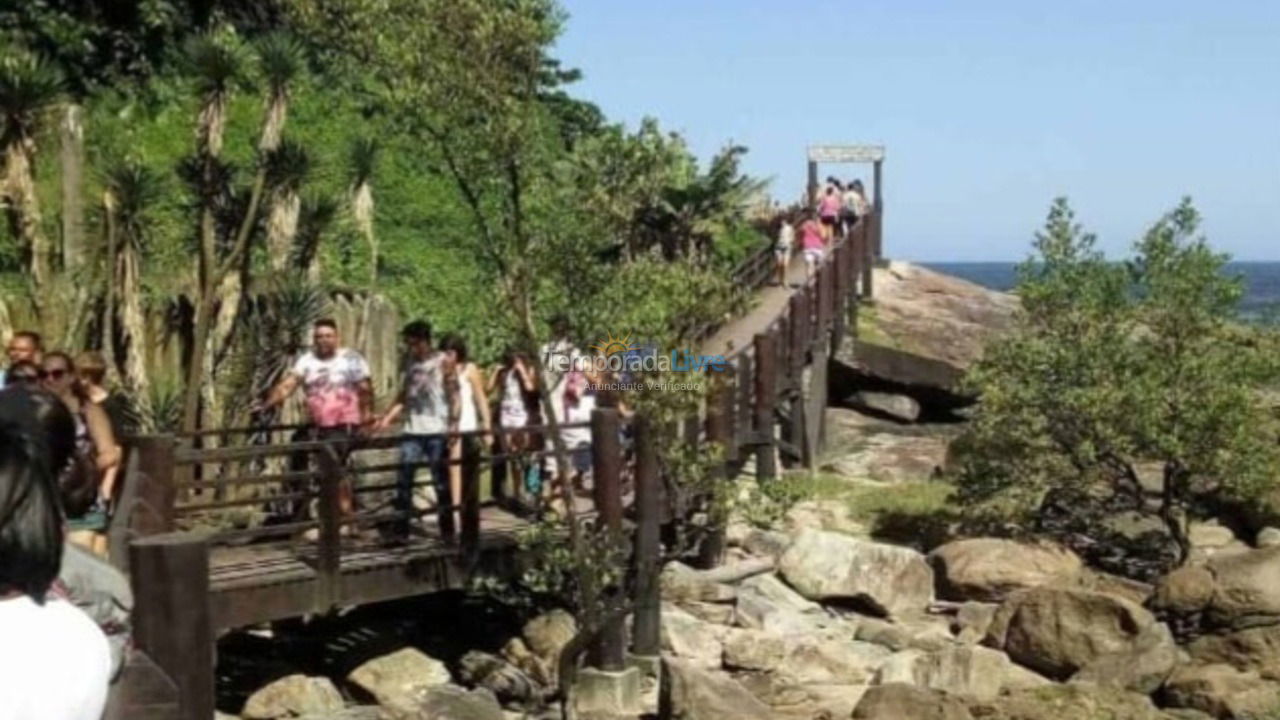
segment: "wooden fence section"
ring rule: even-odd
[[[138,438],[129,442],[121,508],[110,531],[116,558],[126,558],[134,590],[137,643],[179,687],[183,717],[207,720],[213,713],[213,642],[219,632],[246,625],[461,587],[477,572],[506,573],[514,569],[517,532],[533,523],[532,502],[519,481],[525,468],[550,454],[543,450],[528,452],[485,451],[478,436],[461,438],[469,449],[457,463],[462,477],[462,496],[450,502],[418,503],[408,515],[395,508],[396,474],[405,468],[395,452],[405,437],[313,437],[297,426]],[[797,290],[747,347],[735,350],[701,413],[686,422],[689,434],[724,445],[726,465],[717,475],[732,479],[751,458],[761,481],[773,481],[782,464],[813,467],[820,445],[829,356],[855,324],[858,300],[871,295],[871,270],[881,245],[879,211],[862,220],[829,251],[813,280]],[[590,424],[566,425],[562,429],[590,429],[594,504],[583,498],[580,514],[599,513],[599,521],[618,532],[628,498],[637,522],[633,553],[638,582],[632,652],[641,655],[657,655],[658,569],[663,518],[672,510],[661,505],[661,471],[644,417],[621,420],[613,409],[600,409]],[[771,246],[746,261],[737,276],[752,292],[767,283],[772,265]],[[405,543],[388,546],[377,531],[410,518],[435,517]],[[614,664],[624,637],[616,625],[595,658]],[[699,553],[703,564],[714,564],[723,550],[723,537],[712,532]],[[426,462],[416,464],[415,491],[434,484]],[[631,438],[634,463],[625,462],[624,436]],[[348,496],[355,498],[354,515],[342,512]],[[199,447],[202,439],[216,436],[218,447]],[[491,486],[481,488],[485,468]]]

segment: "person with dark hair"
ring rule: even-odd
[[[452,496],[456,499],[461,497],[462,462],[464,457],[469,460],[478,457],[481,445],[488,446],[491,440],[492,419],[486,394],[485,377],[478,365],[470,361],[466,341],[457,333],[446,335],[440,342],[440,349],[448,355],[455,366],[458,379],[459,403],[458,437],[451,441],[449,449],[450,465],[450,485]]]
[[[43,351],[42,339],[39,333],[32,331],[25,330],[15,332],[11,337],[6,348],[7,358],[10,366],[8,371],[0,371],[0,387],[6,386],[8,373],[20,363],[29,363],[38,365],[42,360],[41,355]]]
[[[385,431],[404,414],[403,435],[400,446],[400,462],[395,505],[399,516],[393,528],[394,540],[408,539],[413,517],[413,484],[420,464],[427,463],[435,484],[441,534],[446,539],[453,537],[455,529],[453,507],[456,496],[452,493],[445,464],[448,436],[457,432],[460,411],[457,372],[450,355],[433,349],[430,324],[420,320],[407,324],[401,332],[409,355],[401,388],[396,400],[378,421],[376,427]]]
[[[342,347],[336,321],[324,317],[313,324],[312,349],[300,356],[284,377],[253,410],[260,412],[282,405],[301,385],[304,393],[311,426],[307,434],[314,439],[339,441],[337,449],[343,463],[349,448],[349,441],[373,420],[373,388],[369,366],[364,357],[356,350]],[[349,480],[344,479],[339,489],[339,505],[341,513],[349,518],[354,512],[354,494]],[[299,503],[295,514],[300,515],[306,511],[306,503]]]
[[[509,456],[509,466],[530,493],[535,495],[540,489],[541,480],[536,463],[525,463],[522,454],[535,446],[533,435],[524,428],[540,420],[537,377],[524,355],[511,346],[504,354],[501,363],[492,374],[486,384],[486,395],[498,395],[498,426],[501,430],[496,436],[501,450]]]
[[[13,364],[6,372],[5,376],[8,382],[5,387],[23,387],[38,386],[44,378],[44,371],[37,363],[24,360]]]
[[[788,217],[783,216],[780,221],[779,229],[774,247],[775,265],[775,284],[780,287],[785,286],[787,282],[787,273],[790,263],[791,254],[795,244],[795,228]]]
[[[75,364],[65,352],[53,352],[45,355],[43,362],[44,387],[65,403],[75,420],[76,452],[72,462],[61,478],[63,506],[68,519],[69,540],[102,555],[106,554],[107,499],[111,497],[122,454],[105,410],[89,400],[77,377]]]
[[[0,393],[0,718],[7,720],[99,720],[104,709],[112,664],[107,637],[84,612],[52,591],[61,566],[64,549],[64,530],[55,478],[58,459],[65,463],[74,444],[74,420],[57,399],[36,400],[41,393],[12,387]]]

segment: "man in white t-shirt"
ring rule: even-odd
[[[419,320],[407,324],[401,333],[409,354],[401,391],[396,401],[377,422],[378,429],[388,428],[403,415],[404,421],[395,505],[400,516],[395,524],[392,540],[401,541],[407,539],[411,527],[413,486],[419,466],[425,463],[429,468],[436,490],[437,506],[442,538],[451,539],[455,533],[453,503],[460,498],[453,498],[448,480],[449,474],[445,463],[448,433],[456,433],[461,409],[457,371],[451,356],[432,346],[431,327],[427,322]]]
[[[342,459],[355,432],[372,421],[373,391],[369,366],[361,354],[353,349],[342,347],[336,323],[330,319],[320,319],[313,325],[313,349],[300,356],[282,380],[271,391],[258,409],[267,410],[281,405],[300,385],[303,389],[314,438],[339,440],[337,448]],[[350,482],[344,482],[340,488],[339,497],[340,508],[345,516],[352,512],[354,503]]]

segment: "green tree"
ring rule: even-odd
[[[1188,199],[1155,223],[1135,246],[1133,259],[1113,264],[1096,249],[1094,235],[1083,233],[1065,199],[1058,199],[1035,243],[1036,255],[1019,269],[1022,312],[1016,329],[989,349],[966,381],[980,396],[976,418],[961,442],[960,499],[983,517],[1034,523],[1078,539],[1085,535],[1096,541],[1109,516],[1120,511],[1152,514],[1162,521],[1177,562],[1185,562],[1191,550],[1185,525],[1202,500],[1252,497],[1276,483],[1280,430],[1258,391],[1277,376],[1271,337],[1236,323],[1234,312],[1242,293],[1241,280],[1224,275],[1225,256],[1213,252],[1198,231],[1199,217]]]

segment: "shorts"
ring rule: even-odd
[[[502,428],[510,430],[523,428],[529,424],[528,412],[523,408],[518,408],[502,407],[500,411],[500,424]]]
[[[567,443],[567,451],[571,468],[574,474],[585,476],[589,474],[592,468],[591,446],[589,442]],[[558,461],[557,454],[553,452],[547,456],[548,469],[553,477],[557,475]],[[549,446],[548,450],[555,449]]]
[[[804,259],[807,264],[818,264],[822,261],[824,253],[822,249],[804,249]]]
[[[819,219],[823,225],[832,226],[836,226],[838,219],[836,216],[823,216]]]
[[[790,248],[780,247],[775,247],[774,252],[775,258],[779,261],[785,261],[789,259],[791,252]]]

